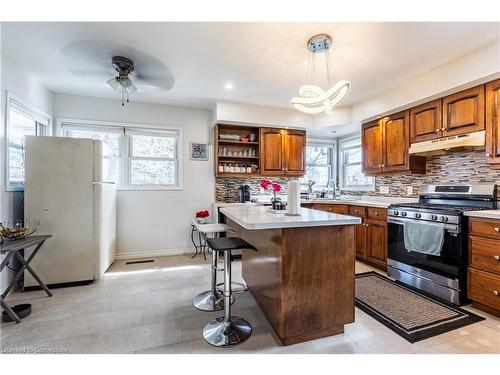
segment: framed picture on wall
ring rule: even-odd
[[[190,159],[193,160],[198,160],[207,161],[208,159],[208,143],[197,142],[191,141],[190,144]]]

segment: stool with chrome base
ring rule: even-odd
[[[241,238],[231,237],[226,238],[211,238],[207,239],[208,246],[214,252],[219,251],[224,253],[224,290],[223,294],[224,300],[224,316],[215,319],[206,324],[203,330],[203,338],[210,344],[219,347],[226,347],[233,346],[245,341],[251,335],[252,329],[251,325],[244,319],[231,315],[231,300],[232,296],[231,281],[231,251],[236,249],[247,250],[258,250],[253,246]]]
[[[195,296],[192,301],[194,306],[198,309],[204,311],[216,311],[224,309],[222,294],[217,289],[217,258],[218,252],[213,250],[212,249],[211,268],[211,289]],[[206,242],[210,238],[206,237],[211,234],[214,235],[221,233],[233,232],[233,230],[228,226],[224,224],[200,224],[193,220],[193,225],[199,233],[201,233]]]

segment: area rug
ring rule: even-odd
[[[413,343],[466,326],[485,319],[453,305],[433,298],[423,293],[401,284],[375,272],[356,274],[355,295],[356,306],[369,315],[408,341]]]

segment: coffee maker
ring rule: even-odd
[[[240,203],[250,202],[251,198],[251,190],[249,185],[242,185],[238,190],[238,199]]]

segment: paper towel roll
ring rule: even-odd
[[[287,215],[300,215],[301,210],[300,205],[300,185],[297,180],[293,180],[288,182],[288,186],[287,207]]]

